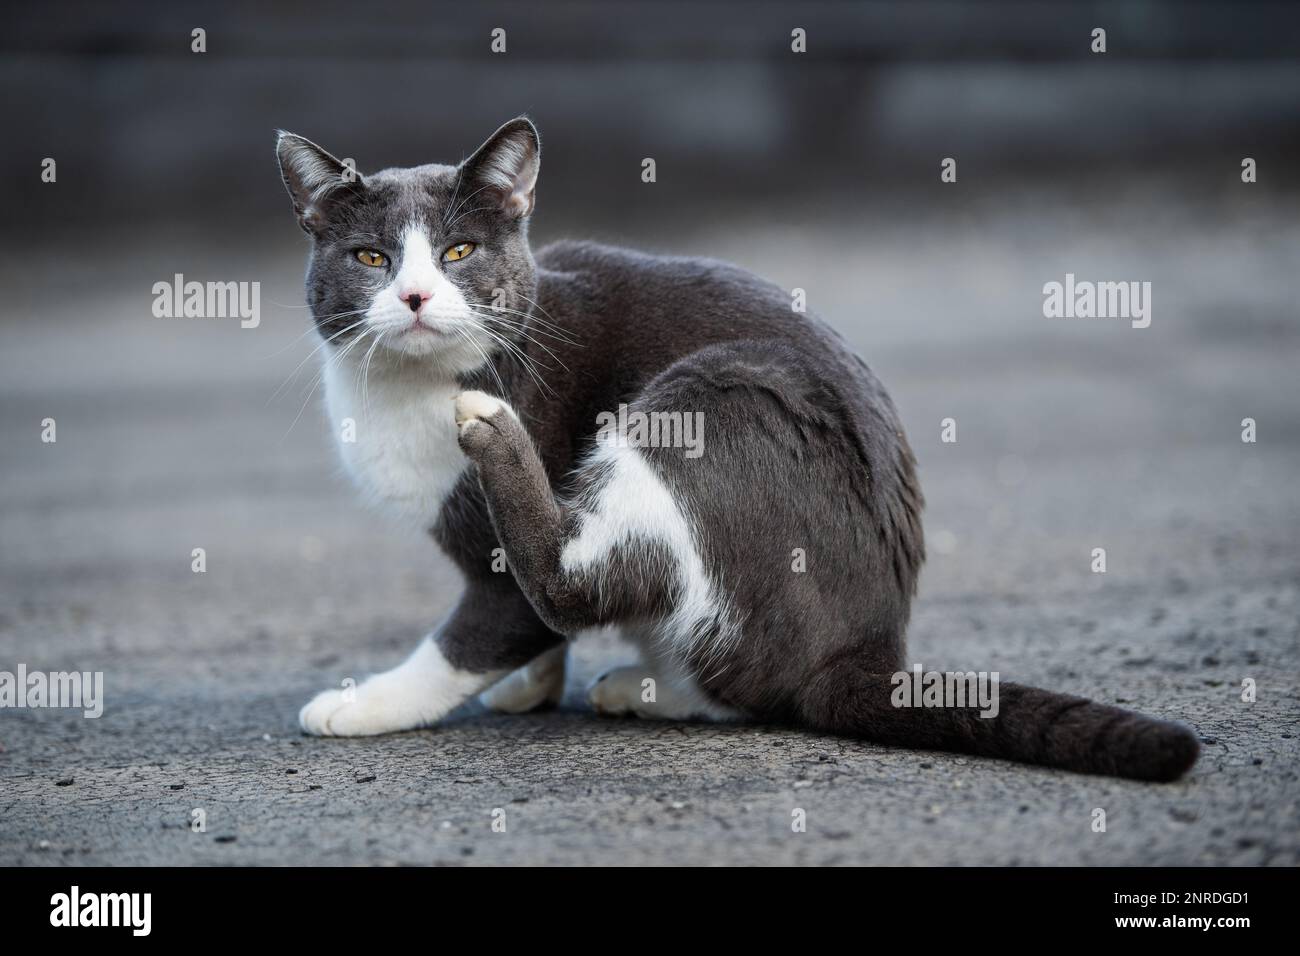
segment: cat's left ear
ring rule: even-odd
[[[345,194],[353,194],[364,187],[364,181],[350,161],[345,163],[305,137],[279,130],[277,137],[276,150],[282,178],[292,200],[294,211],[302,228],[310,235],[318,234],[326,225],[331,207]]]
[[[468,180],[478,182],[484,190],[484,194],[495,198],[504,214],[513,219],[528,217],[534,208],[535,188],[540,166],[540,143],[537,131],[531,121],[522,116],[505,123],[471,156],[462,163],[462,169]]]

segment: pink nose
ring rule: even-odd
[[[403,292],[399,297],[409,306],[412,312],[417,313],[424,303],[432,298],[431,294],[417,290]]]

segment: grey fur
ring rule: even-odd
[[[892,402],[875,376],[821,319],[792,311],[787,292],[736,267],[710,260],[654,256],[582,242],[555,243],[532,257],[526,239],[533,201],[489,184],[496,152],[524,150],[535,176],[540,147],[532,124],[522,117],[503,126],[465,164],[382,171],[344,187],[321,190],[300,173],[339,162],[302,139],[282,134],[278,152],[299,220],[315,239],[307,295],[323,335],[343,327],[335,316],[365,307],[375,277],[348,264],[350,242],[397,253],[399,231],[412,218],[429,223],[434,247],[469,238],[487,253],[454,278],[473,303],[489,306],[493,288],[507,289],[510,308],[527,316],[527,326],[498,328],[538,366],[543,386],[510,354],[498,351],[491,366],[460,375],[460,385],[501,395],[519,414],[519,422],[504,412],[462,435],[462,448],[475,464],[447,500],[432,533],[468,579],[467,591],[441,636],[443,652],[455,666],[478,671],[520,666],[572,633],[591,625],[661,621],[683,597],[670,560],[653,546],[619,552],[597,573],[569,574],[558,558],[607,476],[587,462],[600,414],[619,408],[703,413],[710,429],[706,454],[692,459],[679,448],[644,448],[644,457],[691,517],[706,569],[722,585],[734,619],[705,623],[704,630],[739,629],[722,645],[703,632],[676,654],[710,699],[745,715],[903,745],[952,749],[1143,779],[1174,779],[1196,761],[1197,739],[1184,727],[1063,695],[1003,684],[1001,715],[988,720],[967,709],[900,710],[890,705],[890,674],[906,668],[905,634],[924,550],[915,462]],[[504,547],[513,578],[496,575],[490,565],[494,548]],[[808,573],[791,573],[793,548],[806,550]],[[467,186],[492,201],[464,206]]]

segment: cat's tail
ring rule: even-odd
[[[1199,752],[1198,738],[1188,727],[1077,697],[1014,684],[997,683],[996,708],[981,705],[974,690],[966,696],[966,706],[955,706],[939,692],[939,705],[925,706],[925,695],[912,693],[919,688],[912,675],[876,675],[849,668],[822,675],[804,717],[818,729],[857,737],[886,745],[984,755],[1082,772],[1153,781],[1175,781],[1195,763]],[[990,687],[981,700],[992,703]]]

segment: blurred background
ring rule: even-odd
[[[301,283],[307,245],[293,220],[272,153],[276,128],[304,134],[362,169],[461,159],[506,119],[527,112],[544,141],[533,240],[586,236],[653,250],[728,258],[808,297],[890,387],[921,463],[931,554],[914,620],[913,650],[924,663],[989,669],[1214,725],[1220,695],[1247,667],[1295,693],[1300,588],[1300,373],[1300,5],[1262,2],[707,2],[112,4],[76,1],[9,8],[0,41],[5,140],[0,177],[6,224],[0,261],[0,666],[109,668],[119,716],[92,724],[29,715],[20,773],[39,774],[82,751],[138,762],[140,750],[257,763],[216,728],[290,736],[297,705],[342,675],[390,666],[456,599],[456,579],[422,534],[366,512],[340,475],[323,425]],[[1152,282],[1152,324],[1044,318],[1042,286],[1065,277]],[[261,321],[154,318],[152,285],[180,273],[188,280],[261,282]],[[1166,858],[1201,863],[1217,839],[1224,858],[1256,863],[1264,847],[1205,832],[1199,842],[1167,833]],[[1062,863],[1097,851],[1059,842],[1047,822],[1019,830],[1025,853]],[[579,652],[572,696],[617,649],[600,641]],[[1107,548],[1107,574],[1091,573],[1091,548]],[[958,443],[940,443],[941,420],[956,419]],[[957,183],[940,182],[942,158],[957,159]],[[194,547],[207,549],[207,573],[191,573]],[[40,442],[43,419],[57,420],[57,443]],[[1258,182],[1241,182],[1243,157],[1257,161]],[[1240,441],[1245,417],[1257,420],[1258,443]],[[643,158],[656,159],[657,183],[640,181]],[[1106,29],[1107,53],[1090,52],[1095,27]],[[792,29],[806,30],[807,53],[791,52]],[[506,53],[490,52],[493,29],[506,30]],[[206,53],[191,52],[193,29],[206,30]],[[57,160],[57,181],[41,181],[45,157]],[[59,825],[86,827],[70,806]]]

